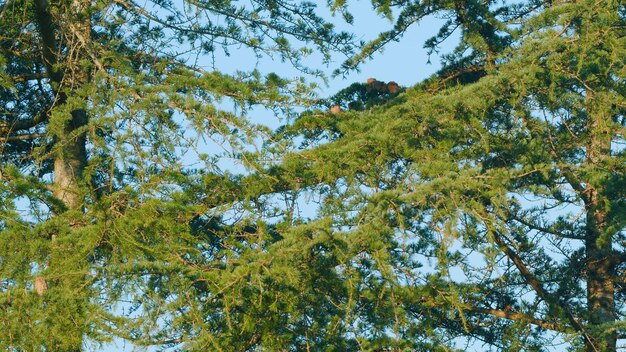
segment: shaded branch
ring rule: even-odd
[[[537,230],[542,232],[563,238],[578,240],[584,240],[584,237],[580,236],[576,236],[568,235],[562,233],[534,223],[526,220],[525,218],[515,216],[513,213],[509,213],[509,218],[520,223],[525,226],[533,230]]]
[[[565,179],[572,188],[581,198],[585,204],[590,204],[591,200],[589,196],[589,190],[585,188],[580,181],[576,179],[571,170],[567,169],[562,171]]]
[[[546,329],[559,332],[566,333],[567,329],[556,323],[552,323],[523,314],[523,313],[511,311],[506,310],[506,311],[494,309],[470,308],[469,310],[472,312],[491,315],[496,317],[510,320],[526,322],[540,327]]]
[[[41,138],[46,136],[46,134],[42,133],[37,133],[33,134],[29,134],[10,136],[4,137],[0,137],[0,142],[9,142],[25,140],[30,140],[38,138]]]
[[[11,79],[16,83],[24,82],[34,80],[39,80],[43,79],[48,78],[48,75],[44,73],[30,73],[28,74],[24,74],[15,76],[11,76]]]
[[[505,243],[501,236],[494,232],[494,240],[499,247],[514,264],[526,281],[533,289],[541,299],[542,299],[552,308],[565,314],[572,327],[577,331],[581,333],[585,341],[588,345],[593,347],[595,351],[598,351],[591,337],[586,331],[584,327],[576,318],[567,306],[563,305],[559,300],[554,297],[546,290],[541,282],[532,274],[519,255]]]
[[[33,118],[27,119],[17,119],[11,122],[3,121],[0,122],[0,134],[10,134],[11,132],[27,130],[32,128],[47,120],[49,115],[47,111],[40,112],[40,114]]]

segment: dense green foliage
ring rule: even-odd
[[[462,34],[458,48],[443,57],[443,69],[428,80],[403,91],[373,89],[373,82],[353,85],[304,112],[296,120],[273,133],[245,119],[247,108],[258,103],[279,110],[310,98],[308,88],[273,75],[227,75],[206,70],[172,51],[170,40],[205,54],[236,43],[290,60],[307,73],[298,58],[308,50],[292,49],[285,36],[349,53],[351,36],[334,32],[308,5],[279,1],[252,2],[258,9],[238,7],[231,1],[194,3],[178,10],[165,1],[142,7],[127,2],[97,3],[87,8],[68,3],[6,1],[0,6],[1,58],[3,159],[1,192],[5,200],[0,215],[0,348],[11,350],[75,350],[121,337],[135,344],[197,350],[442,351],[470,349],[548,351],[564,341],[571,351],[616,351],[619,337],[626,336],[626,125],[626,9],[620,1],[371,1],[376,11],[393,20],[394,26],[345,62],[341,70],[350,70],[426,16],[436,15],[446,20],[438,35],[425,44],[433,50],[456,30]],[[248,168],[239,176],[219,169],[219,158],[205,149],[221,144]],[[225,98],[239,106],[242,116],[218,109]],[[351,20],[348,4],[334,0],[330,8]],[[315,215],[301,216],[299,206],[307,200]],[[326,109],[337,103],[345,111],[333,114]],[[193,153],[201,166],[184,164]],[[89,40],[76,28],[92,28]],[[266,141],[260,150],[252,151],[259,137]],[[54,38],[43,29],[48,23]]]
[[[579,2],[528,3],[497,9],[483,17],[499,31],[471,32],[480,25],[466,27],[462,44],[439,74],[381,106],[358,112],[349,111],[332,117],[312,111],[279,132],[288,140],[299,134],[304,137],[301,151],[284,157],[284,173],[310,180],[300,192],[312,192],[323,197],[318,219],[293,227],[285,238],[295,237],[293,249],[307,252],[290,264],[294,275],[314,259],[332,262],[333,287],[346,287],[343,299],[328,290],[327,299],[343,309],[344,335],[354,336],[361,349],[433,350],[469,346],[506,350],[551,350],[565,341],[571,350],[616,351],[616,339],[624,334],[626,190],[625,108],[626,10],[620,2]],[[492,11],[471,1],[466,11]],[[354,85],[338,95],[338,100],[354,90]],[[312,239],[302,241],[302,230]],[[483,21],[475,12],[472,19]]]
[[[212,305],[200,303],[212,295],[211,268],[216,268],[214,280],[227,280],[239,252],[247,246],[244,224],[219,217],[231,204],[251,192],[218,165],[224,159],[237,157],[270,131],[243,116],[258,104],[282,114],[309,102],[313,86],[296,77],[288,79],[252,70],[256,58],[267,57],[286,61],[307,74],[318,74],[301,63],[315,50],[327,61],[331,52],[352,50],[351,35],[334,31],[334,27],[317,16],[313,4],[296,1],[254,1],[246,6],[230,1],[171,2],[15,0],[0,1],[0,140],[2,156],[0,191],[3,200],[0,215],[0,350],[78,350],[87,344],[96,345],[118,336],[141,344],[166,344],[193,338],[202,326],[182,313],[200,316]],[[228,75],[215,69],[232,54],[250,56],[250,69]],[[182,293],[196,294],[197,301],[187,299]],[[217,300],[219,307],[229,304],[225,301]]]

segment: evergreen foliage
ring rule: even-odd
[[[0,189],[2,200],[0,219],[0,350],[76,351],[121,337],[139,345],[176,345],[196,337],[204,321],[217,320],[216,330],[231,331],[223,313],[234,302],[214,298],[213,288],[237,275],[235,260],[253,248],[246,225],[236,219],[248,206],[238,209],[231,205],[259,192],[218,167],[222,156],[240,156],[270,130],[243,117],[252,107],[260,105],[282,114],[310,102],[313,86],[298,78],[286,79],[274,74],[262,75],[252,69],[230,74],[218,71],[220,56],[249,55],[253,66],[255,58],[269,57],[288,62],[306,74],[319,74],[301,61],[316,50],[326,62],[331,52],[349,53],[353,47],[351,35],[335,31],[332,25],[318,16],[314,4],[297,1],[254,1],[249,4],[232,1],[96,1],[0,0],[0,142],[1,148]],[[235,219],[223,218],[222,213],[232,207]]]
[[[443,350],[473,348],[514,351],[550,351],[564,341],[571,351],[616,351],[618,337],[625,337],[626,201],[626,153],[624,136],[626,37],[624,4],[616,1],[581,1],[521,2],[500,6],[493,2],[430,1],[398,4],[399,17],[394,31],[384,33],[349,64],[355,64],[385,42],[402,33],[409,16],[416,20],[430,13],[443,13],[450,19],[437,37],[426,44],[435,44],[457,26],[462,27],[462,42],[439,74],[407,91],[388,103],[359,113],[306,114],[295,124],[280,131],[290,140],[297,133],[305,138],[299,150],[285,157],[286,174],[305,168],[322,199],[318,218],[290,229],[288,237],[310,228],[318,228],[312,241],[325,241],[317,255],[336,257],[337,286],[349,283],[343,323],[363,350]],[[330,291],[327,299],[337,302]]]
[[[626,335],[626,139],[626,7],[617,0],[541,1],[372,1],[375,10],[394,21],[393,27],[344,63],[342,70],[352,69],[425,17],[434,14],[447,20],[439,33],[425,44],[433,51],[456,30],[463,32],[458,48],[444,57],[442,71],[418,85],[398,92],[371,89],[377,81],[355,84],[313,107],[274,133],[220,107],[227,99],[245,113],[255,103],[279,110],[311,98],[309,87],[274,75],[246,74],[228,75],[193,65],[187,56],[170,50],[173,43],[202,55],[240,44],[262,55],[277,55],[311,74],[299,59],[311,48],[294,48],[286,38],[319,46],[327,60],[331,50],[352,51],[351,35],[334,32],[310,4],[285,1],[252,1],[253,9],[231,1],[176,3],[156,1],[143,6],[124,1],[84,3],[15,0],[1,3],[0,82],[2,149],[0,231],[0,348],[8,350],[46,350],[73,351],[121,337],[137,345],[198,351],[451,351],[475,347],[496,350],[549,351],[564,340],[571,351],[616,351],[619,338]],[[219,158],[196,151],[202,138],[227,146],[249,171],[238,175],[219,169]],[[297,205],[306,199],[318,207],[314,217],[300,217]],[[350,22],[348,2],[337,0],[328,5]],[[197,153],[201,167],[185,165],[181,155]],[[258,137],[266,140],[263,150],[251,151]],[[327,111],[333,103],[345,110],[335,114]]]

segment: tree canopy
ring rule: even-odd
[[[231,267],[219,239],[225,236],[237,246],[238,230],[220,222],[218,206],[228,205],[248,193],[233,177],[219,167],[220,154],[235,155],[254,144],[250,141],[272,132],[244,118],[245,112],[258,105],[279,111],[290,110],[311,100],[312,87],[303,80],[249,70],[225,75],[211,61],[234,54],[288,61],[307,75],[318,72],[300,61],[315,49],[327,61],[331,52],[351,52],[353,45],[351,35],[339,32],[316,14],[314,4],[296,1],[255,1],[247,5],[229,1],[150,1],[139,4],[133,1],[95,1],[9,0],[0,2],[0,78],[2,167],[0,173],[3,202],[0,212],[0,323],[3,327],[0,349],[9,350],[79,350],[88,342],[100,343],[119,337],[147,344],[166,344],[191,339],[198,327],[188,320],[179,325],[174,309],[185,311],[183,295],[166,287],[183,289],[185,284],[204,282],[204,276],[193,279],[178,270],[190,266],[216,265],[219,260]],[[152,331],[167,327],[167,333]]]
[[[493,3],[455,2],[427,3],[401,11],[451,11],[450,22],[464,27],[461,45],[440,73],[382,106],[360,113],[347,112],[328,124],[326,116],[307,115],[293,128],[307,137],[306,150],[287,156],[286,170],[307,169],[319,183],[325,197],[319,219],[299,226],[313,232],[319,257],[335,259],[332,273],[340,276],[334,286],[344,285],[350,319],[346,324],[364,349],[435,350],[478,344],[501,350],[549,350],[565,340],[572,350],[615,351],[618,337],[623,336],[626,203],[624,131],[624,66],[625,58],[624,6],[616,2],[531,2],[496,8]],[[464,12],[476,23],[466,23]]]
[[[9,1],[0,4],[1,42],[2,156],[1,191],[5,200],[0,213],[0,320],[5,327],[0,344],[6,350],[78,350],[119,337],[137,345],[188,350],[442,351],[471,349],[550,351],[560,344],[573,351],[616,351],[626,336],[626,139],[626,7],[619,1],[372,1],[373,9],[392,20],[393,28],[357,49],[352,35],[335,31],[312,4],[287,1],[253,1],[251,7],[231,2],[155,2],[143,5],[122,1],[108,3],[36,2]],[[423,82],[400,90],[376,81],[352,84],[334,96],[315,102],[306,83],[254,72],[228,75],[193,64],[188,53],[206,55],[240,45],[259,55],[275,55],[291,62],[305,74],[316,74],[300,60],[313,46],[322,51],[321,60],[330,60],[335,49],[351,56],[336,73],[352,70],[427,16],[437,16],[445,22],[437,35],[424,44],[434,53],[455,32],[462,33],[457,48],[442,56],[442,70]],[[275,131],[251,123],[245,112],[256,103],[278,110],[297,106],[307,100],[312,104],[293,121]],[[220,144],[248,168],[238,175],[219,168],[219,156],[203,153],[203,148]],[[332,1],[329,9],[351,21],[348,2]],[[297,208],[306,201],[316,214],[303,217]],[[241,114],[221,108],[224,101],[235,103]],[[185,164],[192,153],[200,166]],[[335,104],[344,111],[328,111]]]

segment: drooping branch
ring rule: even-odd
[[[540,231],[544,233],[549,234],[563,238],[578,240],[584,240],[583,236],[577,236],[565,234],[562,232],[556,231],[544,226],[539,225],[524,218],[520,216],[517,216],[511,212],[507,215],[509,215],[510,219],[516,221],[525,226],[533,230]]]
[[[540,319],[518,312],[507,310],[488,309],[478,308],[470,308],[470,311],[475,313],[486,314],[499,318],[529,323],[540,327],[546,329],[558,332],[566,333],[568,331],[564,327],[556,323],[547,322],[547,321]]]
[[[537,278],[528,268],[519,255],[507,245],[501,236],[494,231],[493,236],[495,242],[505,254],[514,264],[520,273],[541,299],[543,299],[549,306],[551,308],[564,313],[573,328],[580,333],[581,333],[585,341],[589,346],[593,346],[594,350],[598,351],[594,344],[592,339],[584,327],[576,318],[567,306],[563,304],[556,298],[546,290],[542,283]]]
[[[48,78],[47,74],[43,73],[30,73],[28,74],[24,74],[13,76],[11,76],[12,81],[17,83],[30,81],[33,80],[39,80],[43,79]]]
[[[563,175],[565,179],[572,188],[581,198],[585,204],[590,204],[591,200],[589,196],[589,191],[580,181],[576,179],[572,171],[568,169],[563,171]]]

